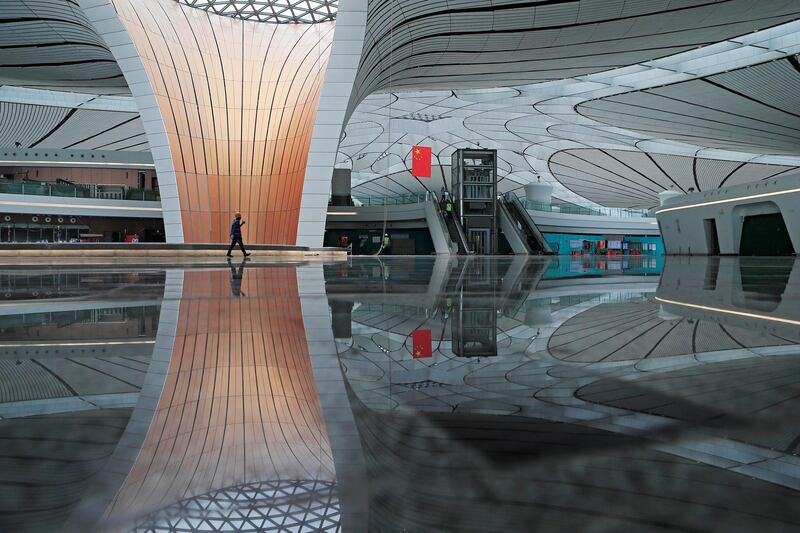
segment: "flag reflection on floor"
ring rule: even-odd
[[[412,352],[414,359],[424,358],[428,358],[432,356],[432,333],[430,329],[419,329],[412,332],[413,349]]]

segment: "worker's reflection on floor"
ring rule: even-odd
[[[232,296],[238,298],[246,295],[241,289],[246,260],[242,260],[237,269],[230,260],[228,262],[231,276],[230,283],[231,292]]]

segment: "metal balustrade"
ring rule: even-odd
[[[159,190],[147,190],[130,188],[125,186],[88,184],[70,184],[45,182],[0,180],[0,194],[11,194],[58,197],[89,198],[93,199],[116,200],[160,201]]]
[[[358,205],[367,207],[370,206],[397,205],[422,203],[425,202],[431,193],[411,193],[402,195],[386,196],[360,197],[353,197],[354,202]]]
[[[591,208],[569,204],[548,204],[520,199],[527,210],[568,214],[573,215],[598,216],[629,218],[646,218],[651,217],[650,210],[634,208],[617,208],[603,207]],[[423,193],[413,193],[389,196],[354,196],[355,207],[364,206],[364,207],[375,206],[412,204],[424,202],[435,193],[430,191]]]
[[[624,208],[613,208],[605,207],[591,208],[579,206],[571,204],[548,204],[527,200],[521,200],[524,204],[527,210],[567,214],[574,215],[615,217],[628,218],[645,218],[650,217],[648,209]]]
[[[629,208],[617,208],[603,207],[591,208],[569,204],[548,204],[521,199],[519,199],[527,210],[578,215],[629,218],[648,218],[652,216],[649,209]],[[397,205],[421,203],[435,193],[427,192],[425,193],[413,193],[390,196],[353,196],[356,206],[362,206],[366,207],[373,206]]]

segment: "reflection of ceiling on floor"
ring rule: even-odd
[[[149,358],[139,356],[113,357],[97,357],[80,355],[76,357],[46,357],[34,359],[21,358],[0,360],[0,403],[65,398],[103,394],[119,394],[140,392],[149,363]]]
[[[107,460],[118,444],[131,415],[132,409],[104,409],[6,420],[0,420],[0,447],[3,451],[0,461],[0,513],[3,530],[23,533],[61,531],[65,522],[93,484],[95,476],[107,465]],[[99,514],[103,509],[91,511]]]
[[[340,532],[340,508],[335,483],[321,480],[279,480],[255,482],[225,488],[179,501],[141,520],[131,533],[181,533],[189,531],[296,532]],[[191,529],[186,529],[182,524],[191,524]],[[174,519],[181,516],[180,522]]]
[[[606,531],[705,530],[713,515],[714,527],[723,530],[777,528],[800,523],[800,510],[784,502],[797,496],[794,491],[726,468],[719,468],[657,449],[651,442],[574,423],[483,413],[445,413],[369,410],[351,398],[364,452],[369,490],[369,530],[482,532],[489,531],[586,531],[588,519]]]
[[[595,490],[615,490],[638,495],[625,504],[637,509],[630,517],[653,516],[646,506],[663,511],[670,503],[657,503],[636,480],[643,478],[702,479],[716,495],[747,492],[763,505],[766,491],[797,488],[797,428],[793,421],[798,388],[792,342],[760,331],[666,315],[643,292],[607,293],[601,289],[598,294],[547,301],[522,300],[526,305],[509,306],[497,299],[497,356],[468,359],[455,357],[451,350],[452,321],[439,306],[423,310],[386,301],[359,307],[352,312],[352,338],[339,338],[336,345],[362,440],[369,478],[377,487],[370,496],[371,527],[400,522],[409,529],[425,529],[430,513],[445,513],[431,504],[447,494],[461,494],[457,489],[487,478],[474,470],[478,464],[492,467],[490,479],[503,479],[487,492],[497,498],[469,497],[446,518],[457,530],[484,529],[482,506],[497,512],[507,501],[520,501],[510,493],[502,468],[513,469],[514,480],[526,476],[548,484],[547,494],[565,502],[563,517],[535,494],[525,494],[525,505],[502,511],[502,529],[515,529],[518,521],[530,528],[531,518],[522,509],[536,509],[535,521],[544,513],[563,525],[580,511],[609,518],[595,504]],[[392,493],[408,493],[416,479],[434,480],[414,492],[420,512],[409,516],[382,504],[381,479],[393,479]],[[681,500],[683,527],[690,529],[706,520],[707,499]],[[415,360],[411,354],[411,331],[431,328],[433,357]],[[584,476],[587,468],[621,473],[617,484],[596,487]],[[624,474],[619,472],[618,448],[623,446],[628,459]],[[635,437],[647,433],[647,445],[639,446]],[[504,431],[502,440],[492,435],[499,423]],[[575,480],[580,479],[580,498],[573,496]],[[775,510],[760,508],[758,521]],[[591,453],[580,452],[588,441]],[[448,476],[433,475],[446,469]]]
[[[67,310],[104,309],[158,305],[164,291],[165,272],[147,272],[123,274],[112,271],[98,271],[89,276],[76,269],[65,268],[48,271],[8,271],[0,273],[0,285],[3,289],[0,293],[6,306],[0,308],[0,316],[51,311],[57,298],[63,306],[58,310]],[[48,300],[47,306],[37,306],[37,300]],[[125,281],[124,285],[120,286],[120,281]],[[16,308],[11,307],[12,302]]]
[[[643,373],[628,380],[600,379],[577,390],[576,396],[586,401],[638,412],[644,412],[690,422],[719,422],[725,416],[732,427],[724,431],[726,435],[772,449],[795,455],[800,451],[800,431],[786,422],[793,420],[800,405],[800,397],[796,395],[800,360],[796,355],[763,358],[747,358],[655,373]],[[760,418],[762,427],[774,426],[774,431],[754,431],[743,422],[747,417]],[[692,403],[680,402],[681,397]]]
[[[590,363],[601,362],[627,361],[724,350],[790,344],[791,341],[758,331],[706,321],[681,318],[666,320],[659,317],[659,305],[655,303],[635,303],[602,304],[581,313],[563,323],[549,339],[548,350],[555,357],[564,361]]]

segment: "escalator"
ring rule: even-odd
[[[425,212],[426,220],[434,246],[437,254],[448,254],[467,255],[469,252],[469,247],[465,232],[462,226],[456,217],[451,218],[442,210],[438,200],[434,198],[430,198],[426,203],[425,208]]]
[[[457,253],[457,248],[449,233],[449,229],[446,224],[441,213],[438,201],[433,197],[429,197],[425,204],[425,217],[436,254],[451,255]]]
[[[498,226],[509,245],[512,251],[516,255],[529,255],[533,253],[527,241],[527,236],[521,229],[515,218],[510,213],[508,207],[503,201],[498,201],[496,209],[498,220]]]
[[[457,251],[458,255],[465,255],[469,254],[469,247],[467,237],[462,225],[455,214],[453,212],[453,216],[449,216],[444,212],[440,210],[441,215],[445,223],[452,242],[457,245]]]
[[[549,245],[536,225],[532,218],[516,195],[507,192],[500,201],[503,209],[511,219],[512,224],[524,242],[524,244],[530,254],[539,255],[549,255],[553,253]]]

